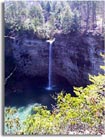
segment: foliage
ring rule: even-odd
[[[32,135],[30,134],[46,135],[67,134],[67,133],[75,128],[77,130],[75,127],[80,125],[83,127],[78,129],[82,130],[82,131],[88,128],[91,129],[89,130],[94,129],[94,134],[99,133],[100,135],[99,131],[98,133],[100,125],[102,128],[104,124],[104,115],[103,117],[104,111],[105,97],[103,96],[105,91],[105,75],[98,74],[100,75],[96,76],[89,76],[89,78],[92,83],[92,84],[86,86],[85,88],[81,87],[74,87],[74,91],[77,96],[78,97],[71,97],[70,93],[65,94],[62,92],[56,97],[55,98],[57,102],[56,107],[51,111],[47,110],[47,108],[43,106],[37,107],[33,107],[33,109],[34,113],[29,116],[28,116],[26,120],[24,120],[24,127],[20,128],[19,119],[17,122],[17,118],[13,119],[13,116],[14,111],[10,108],[5,111],[5,115],[9,114],[12,115],[12,116],[11,120],[10,117],[5,120],[5,124],[8,128],[8,133],[11,134],[11,128],[18,127],[15,129],[16,134],[23,134]],[[103,129],[102,132],[100,133],[103,133]]]
[[[55,110],[51,113],[47,110],[42,108],[35,108],[36,114],[33,115],[28,118],[25,122],[26,127],[25,130],[25,135],[26,133],[31,134],[46,134],[44,135],[50,134],[48,135],[55,134],[64,134],[65,129],[68,125],[72,127],[78,124],[83,124],[84,126],[88,126],[91,128],[96,127],[98,131],[98,126],[101,125],[103,125],[104,121],[104,115],[103,117],[104,108],[105,98],[98,94],[96,93],[99,91],[95,91],[93,84],[85,88],[79,87],[81,88],[74,88],[75,93],[79,96],[77,97],[71,97],[69,93],[65,95],[64,94],[62,91],[57,97],[57,106]]]
[[[78,10],[74,10],[73,13],[72,21],[71,30],[72,32],[76,32],[80,31],[80,14]]]
[[[15,114],[17,113],[17,109],[8,107],[8,108],[5,109],[5,115],[4,113],[5,119],[5,126],[4,130],[5,128],[5,133],[8,134],[19,134],[19,132],[21,129],[21,124],[19,119],[18,116],[16,118]]]
[[[13,30],[18,31],[22,28],[24,20],[25,20],[28,15],[28,11],[26,9],[26,4],[25,3],[21,1],[22,2],[6,2],[5,5],[5,16],[4,14],[5,18],[5,22],[6,22],[5,26],[9,29]]]
[[[29,12],[30,22],[32,22],[34,29],[33,27],[34,32],[37,32],[37,28],[39,27],[43,27],[42,26],[44,22],[44,19],[41,6],[39,4],[37,5],[32,5]]]
[[[103,6],[102,2],[98,4],[96,3],[98,2],[85,2],[63,1],[35,1],[31,2],[25,1],[19,1],[14,2],[12,1],[9,1],[5,2],[5,11],[4,15],[5,19],[5,25],[6,29],[10,29],[12,32],[13,34],[14,32],[16,33],[23,30],[30,31],[30,30],[34,31],[34,33],[42,38],[49,38],[52,33],[56,31],[55,30],[61,31],[62,33],[67,34],[71,32],[75,32],[80,31],[80,27],[82,28],[86,27],[86,29],[85,30],[94,28],[95,23],[97,26],[100,21],[100,25],[98,26],[102,26],[103,22],[101,23],[103,15],[103,13],[99,11],[101,10],[102,12]],[[42,34],[43,31],[47,33],[47,36],[46,34]],[[100,20],[99,22],[98,19],[100,16]],[[46,24],[48,28],[46,28]],[[102,8],[102,9],[100,8],[101,6]],[[96,14],[97,12],[97,16]]]
[[[63,26],[63,31],[66,33],[71,31],[72,19],[73,14],[69,7],[66,8],[68,9],[66,9],[64,14],[63,17],[62,28]]]
[[[37,32],[37,28],[42,27],[44,22],[44,18],[42,10],[42,6],[41,8],[40,4],[34,5],[33,3],[29,4],[28,2],[22,2],[24,1],[18,2],[18,1],[16,2],[6,2],[5,5],[5,23],[6,23],[5,25],[8,30],[8,28],[11,29],[13,31],[28,30],[34,30],[32,31]]]

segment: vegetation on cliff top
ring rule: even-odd
[[[5,20],[5,26],[7,30],[8,28],[8,33],[6,30],[6,36],[16,36],[16,34],[25,31],[33,32],[37,37],[42,38],[48,38],[52,37],[55,33],[61,33],[67,34],[71,32],[77,32],[77,31],[81,32],[95,30],[99,32],[102,32],[103,28],[104,10],[104,2],[90,1],[83,1],[85,2],[77,1],[32,1],[34,2],[23,1],[15,2],[11,1],[7,1],[6,3],[5,1],[5,14],[4,12]]]

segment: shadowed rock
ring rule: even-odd
[[[89,36],[77,34],[73,35],[62,35],[60,34],[55,36],[56,40],[55,38],[54,46],[52,49],[53,53],[52,58],[53,59],[52,66],[52,72],[53,82],[57,82],[57,75],[64,77],[68,80],[71,85],[79,86],[84,85],[88,83],[88,74],[92,74],[95,75],[102,71],[100,69],[100,65],[104,65],[103,60],[101,56],[100,57],[100,53],[104,51],[104,47],[102,38],[98,38],[98,39],[94,36]],[[40,75],[38,76],[48,75],[49,54],[49,49],[47,41],[48,42],[54,41],[52,40],[45,41],[36,39],[29,39],[23,38],[22,43],[19,45],[13,45],[13,54],[20,71],[21,71],[27,75],[35,76]]]

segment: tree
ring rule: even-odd
[[[23,25],[24,20],[27,18],[28,13],[27,8],[24,2],[6,2],[5,5],[5,22],[7,27],[9,28],[17,31],[20,30]]]
[[[52,28],[55,31],[59,30],[66,34],[67,34],[72,31],[72,32],[77,31],[81,28],[84,31],[95,30],[97,26],[98,27],[100,28],[100,32],[102,32],[102,26],[104,30],[104,2],[82,1],[38,1],[28,2],[22,1],[17,2],[7,1],[9,2],[5,2],[5,26],[12,31],[18,32],[18,33],[23,30],[32,31],[36,34],[39,33],[36,31],[43,29],[46,30],[46,25],[51,28],[50,32],[52,32]]]
[[[72,20],[71,29],[72,32],[78,32],[80,29],[80,16],[79,11],[75,9],[73,12]]]
[[[94,0],[92,3],[92,28],[93,30],[96,24],[96,2]]]
[[[35,32],[37,32],[37,28],[40,26],[43,26],[44,22],[44,18],[42,10],[42,6],[41,8],[40,4],[37,4],[33,3],[33,5],[31,5],[29,12],[29,21],[30,23],[28,24],[31,24],[32,28]]]
[[[61,29],[62,27],[62,16],[64,8],[65,7],[63,7],[61,2],[57,1],[53,6],[53,11],[52,12],[54,20],[55,18],[54,25],[56,29]]]
[[[69,6],[67,5],[65,8],[65,10],[62,16],[63,17],[62,20],[62,28],[64,33],[68,33],[71,32],[72,19],[73,15],[73,14]]]

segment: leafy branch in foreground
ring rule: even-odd
[[[21,126],[23,127],[18,126],[20,125],[15,125],[16,123],[16,118],[12,118],[6,119],[5,125],[8,126],[8,130],[9,130],[7,134],[11,134],[11,133],[20,135],[21,134],[30,135],[34,134],[39,135],[48,135],[69,134],[104,134],[104,116],[105,110],[104,112],[105,101],[105,97],[103,93],[105,92],[105,75],[100,74],[97,76],[89,76],[89,80],[93,83],[84,88],[82,87],[74,87],[74,91],[78,97],[72,97],[68,92],[65,96],[63,92],[59,93],[59,94],[56,98],[57,103],[55,108],[51,111],[47,110],[46,108],[42,106],[38,107],[33,107],[33,109],[34,113],[28,116],[27,117],[27,118]],[[13,127],[14,124],[16,127],[15,131],[11,132],[10,130],[12,130],[11,127]],[[5,113],[9,115],[12,110],[11,108],[8,113],[7,110]],[[12,123],[9,122],[13,121],[12,122]],[[103,68],[105,67],[100,67]]]

